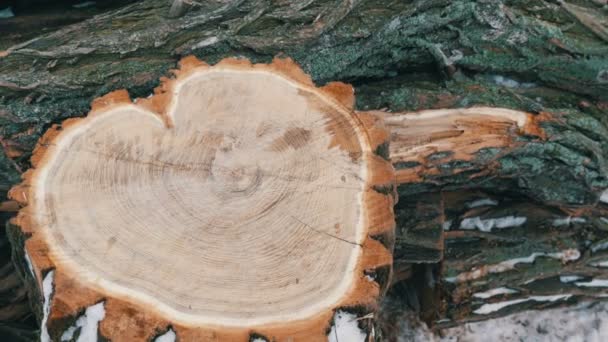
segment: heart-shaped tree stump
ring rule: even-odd
[[[131,101],[125,90],[112,93],[96,100],[87,118],[69,120],[50,129],[40,141],[32,159],[33,169],[26,173],[22,184],[12,189],[11,196],[24,205],[12,228],[23,236],[24,254],[43,304],[42,339],[57,341],[100,336],[115,341],[163,340],[198,341],[323,341],[344,334],[352,341],[365,339],[371,334],[373,314],[390,277],[394,224],[394,171],[386,156],[388,135],[375,115],[353,112],[353,89],[346,84],[332,83],[318,89],[292,61],[277,59],[268,65],[255,65],[243,60],[227,59],[211,67],[193,58],[185,58],[173,79],[165,79],[152,97]],[[348,333],[336,330],[350,324]]]

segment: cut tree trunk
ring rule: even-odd
[[[435,329],[442,329],[472,321],[482,320],[531,308],[540,309],[561,304],[573,304],[583,300],[599,301],[606,296],[607,278],[608,201],[604,183],[593,192],[595,182],[605,180],[605,162],[606,129],[596,121],[585,121],[574,113],[542,113],[535,115],[489,107],[451,110],[433,110],[407,114],[383,114],[386,124],[392,132],[390,153],[396,173],[400,198],[395,210],[397,225],[395,259],[396,275],[400,275],[399,266],[405,259],[416,260],[415,255],[403,254],[416,249],[416,256],[435,255],[436,261],[442,263],[442,271],[432,270],[430,280],[439,275],[445,281],[440,285],[418,286],[416,293],[424,298],[399,298],[401,289],[396,287],[389,298],[420,311],[423,318],[435,323]],[[577,178],[580,184],[588,184],[590,191],[577,193],[569,187]],[[407,193],[419,195],[416,199],[408,199]],[[430,272],[428,268],[422,268],[421,272]],[[408,249],[405,244],[416,246]]]
[[[367,113],[354,114],[353,88],[341,83],[331,83],[319,89],[291,60],[275,59],[272,64],[252,64],[245,60],[227,59],[211,67],[193,58],[183,59],[174,79],[165,79],[152,97],[131,102],[127,93],[119,90],[96,100],[86,119],[70,119],[49,130],[40,141],[32,159],[33,168],[25,173],[24,182],[10,191],[11,197],[25,206],[14,221],[16,235],[24,237],[23,256],[43,300],[41,341],[71,340],[75,333],[99,335],[111,341],[156,340],[161,332],[186,341],[308,341],[337,340],[352,336],[373,339],[373,315],[390,281],[394,228],[394,171],[389,161],[377,153],[389,138],[380,121]]]
[[[397,223],[393,285],[380,315],[390,330],[383,338],[390,339],[399,332],[396,312],[413,309],[439,328],[531,308],[570,304],[588,295],[537,301],[526,298],[596,291],[602,279],[607,218],[604,191],[608,186],[608,116],[608,46],[606,42],[606,5],[600,1],[565,1],[557,2],[505,1],[326,1],[286,2],[250,1],[198,2],[177,18],[170,12],[171,4],[163,0],[152,0],[135,3],[28,41],[5,49],[0,60],[0,189],[5,191],[18,182],[20,172],[29,168],[28,161],[37,140],[50,125],[87,113],[91,100],[115,89],[126,88],[134,97],[146,97],[183,55],[193,54],[212,63],[225,57],[244,56],[254,61],[268,61],[279,53],[294,58],[318,85],[339,79],[355,85],[358,109],[397,112],[478,106],[503,107],[536,115],[537,131],[522,130],[519,123],[497,118],[488,126],[478,120],[460,120],[413,145],[425,145],[427,140],[441,143],[436,150],[417,147],[425,158],[412,158],[403,139],[400,114],[385,114],[393,131],[391,151],[395,169],[403,180],[398,187],[399,201],[395,209]],[[485,265],[495,265],[536,254],[533,263],[516,263],[512,269],[465,281],[445,282]],[[512,304],[483,316],[473,312],[500,300]],[[577,250],[581,257],[552,258],[567,250]],[[560,282],[560,276],[582,276],[575,282]],[[18,261],[17,267],[27,277],[27,264]],[[15,253],[21,253],[19,243],[14,244]]]

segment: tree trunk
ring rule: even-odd
[[[232,56],[243,56],[257,62],[267,62],[278,53],[295,59],[317,84],[340,80],[355,85],[358,109],[394,112],[478,106],[504,107],[534,114],[531,128],[501,118],[486,126],[487,118],[429,125],[446,125],[433,136],[405,142],[414,132],[399,133],[404,122],[397,114],[388,114],[387,121],[393,130],[391,156],[399,177],[395,258],[395,280],[385,307],[392,312],[412,308],[439,328],[535,307],[540,308],[594,297],[603,286],[603,262],[608,216],[603,192],[608,186],[608,117],[608,51],[604,1],[559,2],[496,1],[322,1],[298,2],[242,1],[194,3],[184,15],[169,14],[171,5],[162,0],[131,4],[6,49],[0,59],[0,133],[5,153],[0,153],[0,189],[4,192],[19,181],[19,173],[29,168],[28,161],[36,141],[51,124],[88,112],[90,101],[114,89],[126,88],[133,97],[146,97],[181,56],[193,54],[210,63]],[[430,145],[411,154],[408,146]],[[496,301],[512,304],[494,311]],[[397,328],[383,335],[389,340]]]
[[[246,60],[226,59],[212,67],[192,58],[184,58],[174,80],[165,79],[152,97],[131,101],[126,91],[116,91],[96,100],[85,119],[70,119],[50,129],[39,142],[23,182],[10,190],[10,196],[24,206],[14,221],[14,245],[24,244],[21,263],[26,263],[42,300],[41,341],[102,338],[115,341],[160,340],[159,332],[179,340],[238,341],[338,340],[350,337],[374,339],[372,319],[381,296],[386,292],[391,272],[394,229],[394,172],[389,160],[377,153],[389,135],[371,114],[354,114],[353,88],[335,81],[319,89],[290,59],[276,59],[270,64],[252,64]]]
[[[392,133],[390,155],[397,174],[399,201],[395,208],[397,223],[395,267],[399,275],[399,264],[405,261],[428,262],[433,259],[420,260],[420,256],[429,256],[429,250],[434,252],[435,261],[441,263],[441,269],[417,266],[417,277],[425,281],[416,283],[415,275],[406,286],[395,286],[387,302],[394,301],[413,308],[439,329],[532,308],[540,308],[563,303],[573,304],[582,299],[597,300],[606,296],[606,248],[608,207],[603,184],[593,192],[593,184],[599,180],[605,182],[605,173],[597,173],[596,169],[605,170],[605,128],[597,122],[587,126],[585,134],[580,133],[582,126],[573,113],[543,113],[534,115],[496,108],[473,108],[464,110],[435,110],[404,114],[384,114],[385,121]],[[570,185],[577,182],[589,185],[589,191],[574,198]],[[404,291],[414,291],[416,296],[403,296]],[[438,273],[443,281],[434,280]],[[387,309],[394,310],[394,302]]]

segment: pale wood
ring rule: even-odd
[[[47,132],[32,159],[35,168],[27,172],[23,184],[11,190],[11,196],[25,205],[15,223],[31,236],[24,246],[41,289],[51,268],[54,287],[43,331],[56,319],[72,315],[103,300],[106,316],[100,323],[100,334],[114,341],[147,338],[171,325],[180,339],[205,339],[212,335],[220,341],[247,340],[255,333],[268,339],[314,341],[325,340],[335,310],[356,306],[371,314],[388,282],[375,279],[375,269],[390,268],[394,219],[392,209],[394,192],[378,191],[395,186],[392,165],[375,152],[388,136],[379,122],[358,117],[352,110],[354,99],[351,87],[337,82],[318,89],[296,65],[287,60],[276,60],[270,65],[253,65],[246,61],[230,59],[211,67],[187,57],[173,80],[165,79],[153,97],[132,102],[123,90],[98,99],[86,119],[69,120]],[[133,329],[144,333],[124,332],[134,311],[145,316]],[[380,243],[375,236],[389,237]]]
[[[470,161],[478,157],[481,150],[488,148],[499,148],[505,152],[518,147],[516,137],[526,135],[544,138],[545,134],[538,123],[551,119],[547,113],[535,114],[503,108],[487,107],[470,107],[472,108],[427,110],[408,113],[391,113],[376,111],[372,113],[383,118],[391,132],[389,156],[396,169],[396,182],[401,184],[422,182],[424,177],[441,174],[440,166],[451,160]],[[489,164],[484,167],[489,170],[493,165]],[[408,164],[417,165],[401,167]]]

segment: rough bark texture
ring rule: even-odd
[[[509,148],[484,148],[471,160],[453,160],[448,155],[430,158],[440,172],[424,175],[422,180],[399,185],[397,255],[399,282],[395,284],[386,308],[394,312],[408,306],[421,312],[428,322],[440,321],[439,327],[486,317],[472,313],[490,301],[573,293],[566,300],[521,302],[489,315],[502,314],[534,305],[540,308],[591,297],[598,288],[558,281],[560,275],[580,275],[579,283],[589,283],[591,278],[602,279],[602,268],[595,262],[601,260],[608,229],[607,205],[598,200],[608,185],[608,51],[605,1],[540,2],[495,0],[477,1],[317,1],[295,2],[251,1],[203,2],[177,18],[169,18],[170,4],[163,0],[138,2],[4,50],[0,59],[0,133],[3,150],[0,154],[0,192],[18,182],[37,139],[53,123],[86,113],[91,100],[113,89],[126,88],[134,96],[146,96],[182,55],[193,54],[211,63],[227,56],[244,56],[256,61],[268,61],[278,53],[293,57],[319,84],[340,79],[356,86],[358,108],[397,111],[489,105],[547,114],[552,119],[539,123],[546,137],[515,135]],[[519,263],[514,270],[490,274],[481,280],[449,283],[436,276],[451,278],[480,265],[490,265],[538,253],[556,253],[575,249],[581,254],[580,259],[538,256],[534,263]],[[526,217],[526,221],[517,227],[487,231],[487,218]],[[471,294],[505,286],[519,292],[480,300]],[[465,204],[489,197],[499,203],[472,208]],[[418,166],[406,163],[402,168]]]
[[[400,270],[399,261],[431,262],[418,259],[434,250],[435,261],[442,263],[441,275],[442,281],[438,281],[436,267],[418,265],[408,285],[393,287],[393,295],[419,313],[429,322],[435,322],[438,329],[530,308],[539,308],[586,299],[597,300],[605,295],[605,275],[606,204],[600,198],[605,188],[605,135],[603,126],[597,122],[584,127],[573,111],[562,113],[556,111],[534,115],[523,131],[516,129],[515,123],[492,117],[481,118],[470,112],[467,120],[461,118],[442,128],[437,121],[406,123],[401,118],[418,114],[387,114],[387,123],[392,131],[390,155],[396,169],[400,201],[396,206],[397,227],[396,270]],[[427,125],[421,131],[429,135],[422,139],[408,126]],[[587,189],[577,194],[567,185],[587,183]]]

